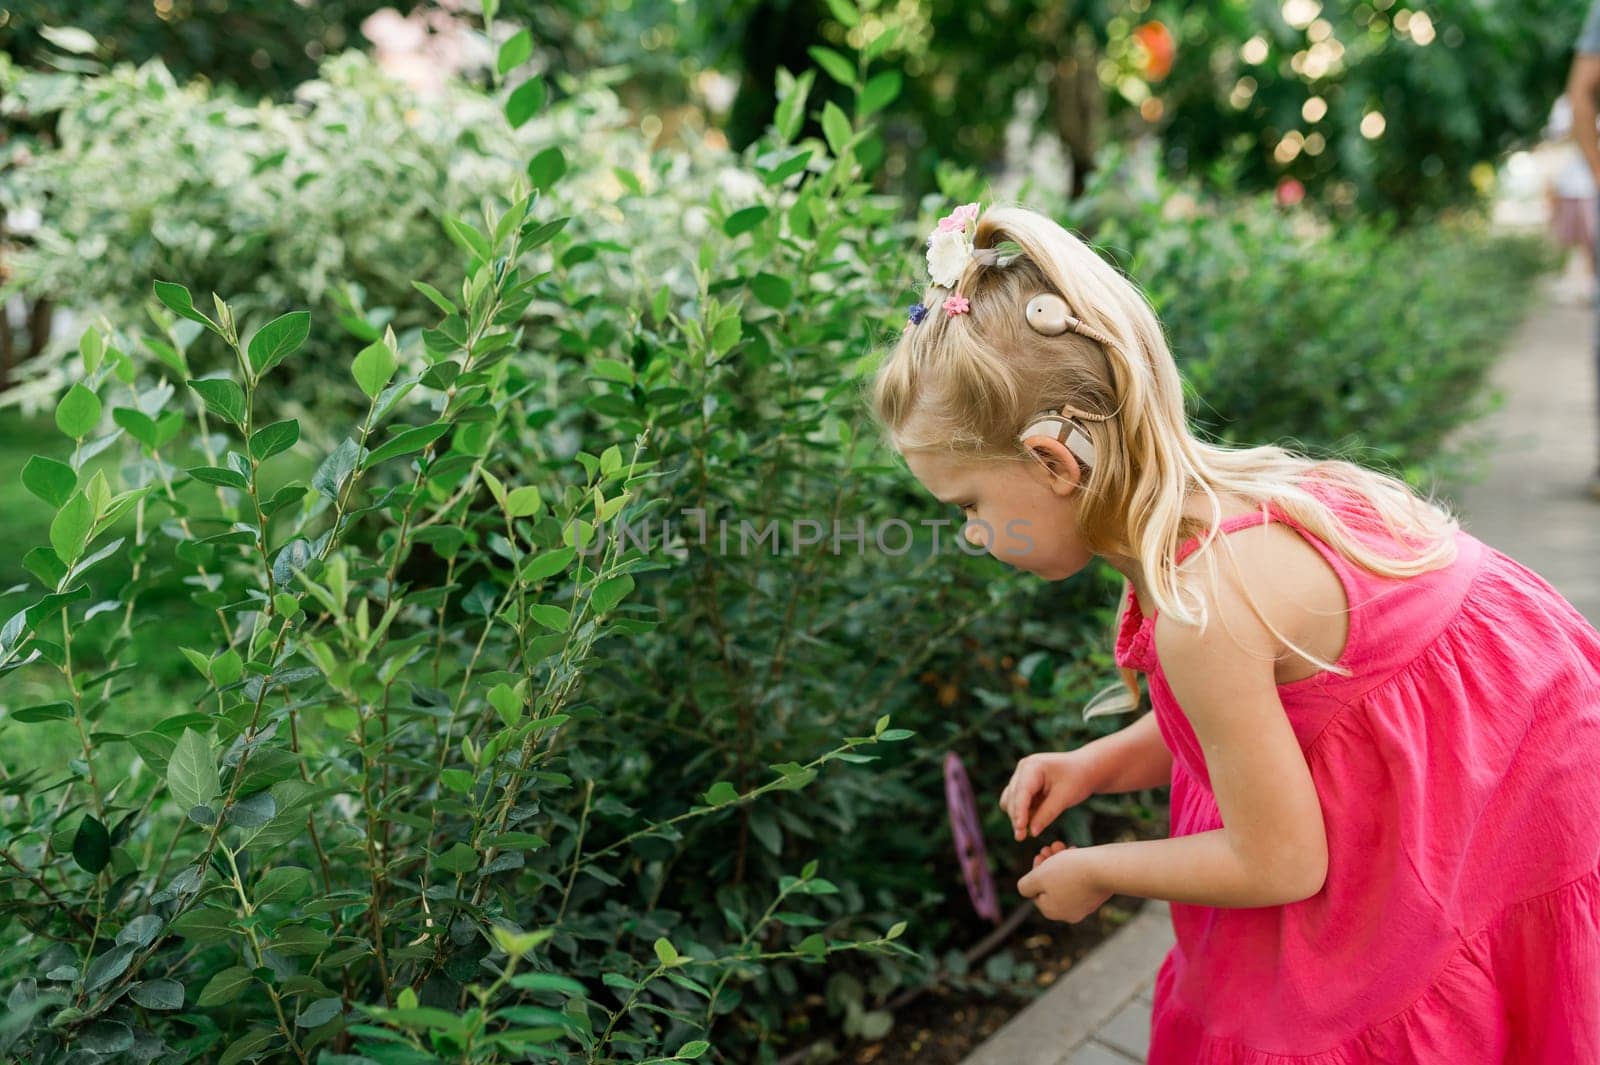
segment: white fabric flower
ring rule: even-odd
[[[971,248],[964,230],[938,231],[932,237],[927,254],[927,262],[930,274],[934,283],[943,287],[954,288],[971,254]]]

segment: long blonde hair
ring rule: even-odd
[[[1344,460],[1317,460],[1276,445],[1229,449],[1197,439],[1186,420],[1181,378],[1158,319],[1139,289],[1074,235],[1045,215],[1019,206],[995,205],[979,217],[973,244],[980,249],[1015,241],[1022,254],[1002,265],[968,262],[955,287],[970,300],[970,312],[950,317],[938,308],[950,291],[930,283],[921,300],[930,310],[921,323],[909,326],[885,356],[871,385],[870,410],[898,452],[935,451],[967,462],[1036,460],[1017,439],[1034,414],[1067,404],[1107,420],[1081,423],[1094,445],[1096,460],[1082,483],[1077,533],[1091,552],[1137,558],[1158,612],[1203,629],[1207,620],[1206,600],[1181,580],[1175,553],[1185,539],[1205,534],[1195,553],[1216,579],[1213,545],[1223,518],[1219,494],[1233,494],[1265,508],[1270,503],[1359,566],[1381,576],[1408,577],[1446,566],[1455,558],[1457,519],[1395,478]],[[1364,543],[1324,501],[1301,484],[1307,476],[1354,494],[1356,504],[1413,553],[1400,558]],[[1063,297],[1072,313],[1111,342],[1104,345],[1072,330],[1052,337],[1036,333],[1024,316],[1029,299],[1047,291]],[[1209,522],[1184,516],[1184,503],[1197,491],[1211,503]],[[1323,669],[1339,668],[1299,649],[1261,616],[1277,638]]]

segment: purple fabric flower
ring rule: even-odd
[[[958,859],[972,904],[980,916],[997,924],[1001,919],[997,895],[989,866],[971,786],[960,758],[954,751],[947,752],[944,762],[944,773],[947,803]]]
[[[909,319],[912,324],[920,324],[926,315],[928,310],[926,306],[919,302],[911,305],[909,309]]]

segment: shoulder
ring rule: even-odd
[[[1238,529],[1216,537],[1209,548],[1189,556],[1179,568],[1180,584],[1186,594],[1204,605],[1208,621],[1203,630],[1158,613],[1154,636],[1157,650],[1165,662],[1196,654],[1216,662],[1215,656],[1265,658],[1268,664],[1290,652],[1279,633],[1297,640],[1307,633],[1308,627],[1345,608],[1342,580],[1322,553],[1289,524],[1273,521]]]

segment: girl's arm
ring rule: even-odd
[[[1103,891],[1224,907],[1281,905],[1319,892],[1327,874],[1327,846],[1321,806],[1306,760],[1277,694],[1274,667],[1279,642],[1245,602],[1240,586],[1241,578],[1220,566],[1211,622],[1201,631],[1158,616],[1154,638],[1167,682],[1199,739],[1223,828],[1164,840],[1118,843],[1079,850],[1085,876]],[[1265,528],[1233,534],[1254,549],[1251,589],[1266,616],[1283,619],[1287,582],[1268,577],[1270,564],[1282,564],[1285,556],[1259,541],[1272,534]]]
[[[1172,757],[1159,731],[1154,713],[1147,711],[1142,717],[1117,732],[1099,738],[1078,748],[1093,761],[1094,793],[1107,794],[1135,791],[1167,785],[1170,781]]]

